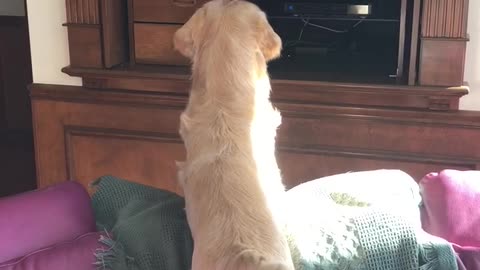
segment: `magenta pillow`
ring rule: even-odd
[[[423,204],[421,210],[422,222],[422,226],[426,232],[443,238],[450,242],[460,246],[471,247],[480,247],[480,171],[469,171],[445,170],[438,173],[431,173],[427,175],[419,182]]]
[[[105,249],[106,247],[99,243],[99,239],[102,233],[95,232],[85,234],[71,241],[61,243],[36,251],[17,259],[4,263],[0,263],[0,270],[83,270],[94,270],[98,268],[94,265],[96,261],[95,254],[96,249]]]
[[[14,259],[43,248],[62,242],[72,240],[79,236],[96,230],[93,212],[89,195],[82,185],[73,181],[69,181],[42,189],[28,192],[0,199],[0,263]]]

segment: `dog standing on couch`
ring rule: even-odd
[[[281,122],[281,116],[273,107],[269,100],[271,88],[267,71],[267,62],[279,56],[281,49],[281,40],[269,24],[264,13],[254,4],[241,0],[213,0],[197,10],[187,23],[176,32],[174,38],[174,48],[192,61],[192,86],[188,104],[180,119],[180,134],[185,144],[187,155],[185,162],[178,162],[178,178],[185,194],[187,216],[194,240],[192,270],[216,270],[265,269],[290,270],[294,269],[287,241],[282,230],[284,221],[281,215],[283,198],[285,190],[275,156],[275,142],[276,130]]]

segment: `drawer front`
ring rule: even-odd
[[[189,60],[173,49],[173,36],[175,32],[180,26],[179,25],[136,23],[134,24],[135,48],[135,62],[143,64],[151,64],[174,65],[189,65]]]
[[[175,23],[184,23],[192,16],[195,11],[209,0],[133,0],[133,11],[134,21],[141,22]]]

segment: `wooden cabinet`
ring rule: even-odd
[[[188,99],[190,71],[187,60],[173,50],[172,35],[204,1],[200,0],[101,0],[98,5],[99,21],[78,22],[70,12],[69,23],[71,65],[62,69],[64,73],[82,78],[83,87],[52,85],[32,85],[32,98],[38,182],[40,187],[70,179],[86,185],[91,181],[105,174],[111,174],[144,184],[180,192],[176,180],[175,160],[181,160],[185,153],[178,131],[179,116]],[[469,93],[468,85],[419,86],[417,78],[440,81],[435,76],[446,78],[460,70],[462,51],[439,47],[437,41],[429,45],[425,40],[424,25],[430,15],[421,12],[420,0],[401,0],[402,10],[412,10],[407,14],[401,12],[399,21],[411,20],[410,30],[400,34],[405,41],[404,56],[404,70],[408,70],[408,83],[362,83],[321,81],[313,74],[296,70],[272,71],[272,100],[282,113],[283,122],[278,132],[277,158],[288,188],[315,178],[350,171],[381,169],[402,169],[418,180],[427,173],[444,169],[480,169],[480,147],[477,142],[480,135],[480,113],[458,111],[459,98]],[[442,62],[457,63],[447,68],[437,63]],[[437,55],[448,50],[445,59]],[[92,27],[88,31],[77,27]],[[71,2],[93,0],[67,0]]]

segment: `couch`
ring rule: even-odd
[[[77,270],[102,269],[101,261],[96,255],[110,248],[99,241],[107,233],[97,231],[94,211],[90,197],[83,186],[73,181],[69,181],[46,188],[0,199],[0,270],[58,270],[62,269]],[[466,270],[480,269],[480,171],[466,171],[447,170],[428,174],[418,182],[421,198],[420,212],[422,229],[433,235],[443,238],[451,243],[456,253],[459,270]]]

